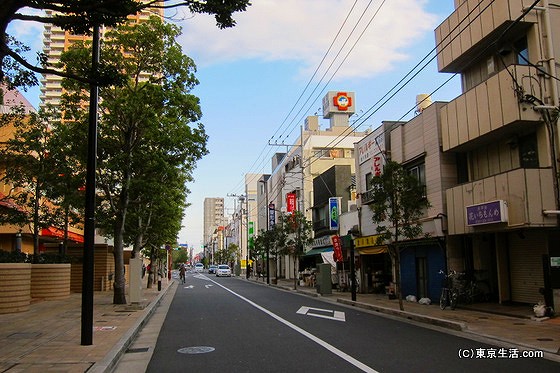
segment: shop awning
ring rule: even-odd
[[[41,234],[43,236],[62,238],[64,238],[64,230],[59,229],[54,227],[50,227],[42,229]],[[84,239],[83,235],[82,235],[68,231],[68,239],[79,243],[83,243]]]
[[[388,248],[385,244],[380,246],[376,246],[368,247],[357,249],[358,253],[361,255],[369,255],[380,254],[388,252]]]
[[[308,251],[304,254],[304,256],[308,256],[319,255],[324,252],[334,251],[332,250],[334,250],[332,246],[331,247],[315,248]]]
[[[379,235],[372,235],[368,236],[360,237],[355,239],[355,247],[357,252],[361,255],[369,255],[380,254],[388,252],[388,249],[387,245],[377,245]]]

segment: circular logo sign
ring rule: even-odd
[[[333,100],[334,105],[341,111],[346,111],[351,105],[352,107],[352,100],[350,96],[345,92],[338,92],[336,96],[335,96]]]

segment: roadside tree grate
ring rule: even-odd
[[[126,353],[136,353],[147,352],[149,349],[149,347],[143,347],[139,348],[130,348],[126,350]]]
[[[215,348],[206,346],[193,346],[195,347],[190,347],[182,348],[178,350],[179,353],[188,354],[201,354],[205,353],[212,352],[216,349]]]

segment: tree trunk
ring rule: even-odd
[[[114,248],[115,272],[114,291],[113,304],[127,304],[126,300],[125,289],[126,284],[125,283],[124,262],[123,253],[123,229],[121,224],[116,224],[117,226],[115,230],[114,239]]]

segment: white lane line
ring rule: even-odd
[[[318,344],[334,354],[345,360],[351,364],[365,372],[372,373],[378,373],[377,371],[354,358],[325,341],[324,341],[296,325],[284,319],[270,311],[237,293],[215,281],[210,279],[210,281],[239,298],[245,301],[256,308],[272,317],[287,326]]]

